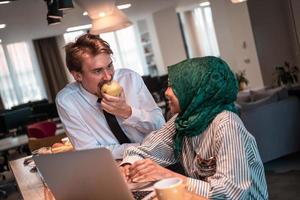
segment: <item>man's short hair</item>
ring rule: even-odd
[[[113,54],[113,51],[111,49],[109,44],[98,36],[87,33],[81,36],[74,42],[69,43],[65,46],[66,58],[66,63],[67,67],[70,72],[73,71],[81,72],[82,68],[83,55],[88,54],[94,56],[103,53],[109,54]]]

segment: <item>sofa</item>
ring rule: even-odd
[[[300,151],[300,102],[297,97],[289,95],[287,88],[276,88],[272,89],[263,89],[251,91],[241,92],[238,94],[237,105],[240,111],[240,116],[247,130],[255,137],[262,160],[264,163],[289,154]]]

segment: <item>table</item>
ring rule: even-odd
[[[10,149],[11,149],[24,145],[28,143],[28,136],[26,135],[19,135],[21,136],[10,137],[4,138],[0,140],[0,152],[9,150]]]
[[[22,158],[12,161],[9,162],[10,168],[14,175],[20,191],[24,199],[25,200],[55,200],[54,196],[53,195],[49,189],[44,185],[38,173],[34,173],[30,172],[31,167],[29,166],[24,166],[23,162],[24,162],[25,159],[31,157],[29,156]],[[205,200],[206,198],[201,197],[191,194],[188,195],[188,200]]]
[[[24,199],[25,200],[54,200],[54,198],[52,194],[49,190],[43,183],[41,179],[37,173],[34,173],[30,172],[31,167],[29,166],[24,166],[23,161],[27,158],[31,156],[26,157],[22,158],[12,161],[9,162],[10,168],[14,175],[20,191]]]

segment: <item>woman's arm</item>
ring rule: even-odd
[[[148,158],[163,166],[167,166],[173,164],[177,161],[174,157],[173,140],[173,136],[176,130],[174,122],[177,116],[172,117],[160,130],[152,132],[151,134],[147,136],[141,146],[135,147],[129,147],[125,152],[123,161],[121,165],[128,163],[132,164],[136,161]]]

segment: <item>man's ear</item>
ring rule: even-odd
[[[82,80],[82,76],[81,72],[73,71],[69,72],[71,73],[73,77],[77,82],[81,82]]]

